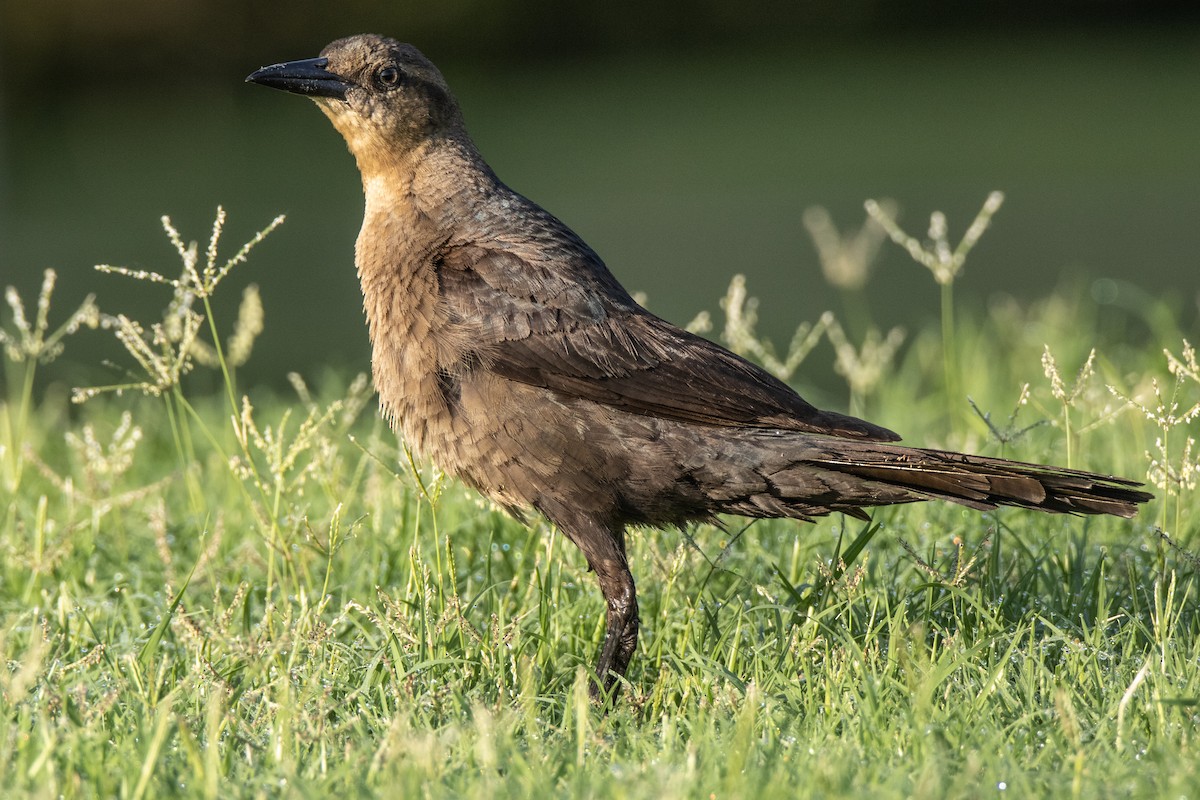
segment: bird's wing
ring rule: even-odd
[[[889,430],[852,417],[819,410],[760,367],[707,340],[667,323],[638,306],[588,248],[576,239],[568,254],[559,250],[548,258],[543,250],[470,246],[447,247],[436,261],[441,296],[456,322],[467,326],[477,344],[475,355],[489,370],[506,378],[637,413],[713,425],[779,428],[890,442],[900,438]]]

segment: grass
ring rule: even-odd
[[[913,442],[1050,462],[1071,458],[1081,467],[1154,480],[1160,497],[1133,520],[1061,517],[1009,510],[983,515],[940,503],[879,510],[871,527],[838,516],[809,526],[777,521],[632,533],[629,554],[640,589],[643,635],[622,705],[605,716],[588,702],[586,676],[603,632],[603,604],[580,554],[542,520],[523,526],[412,457],[375,414],[366,382],[338,372],[294,381],[294,397],[242,391],[207,298],[246,250],[219,267],[220,219],[203,259],[168,226],[186,267],[179,279],[153,278],[173,292],[164,320],[152,324],[101,315],[88,304],[58,334],[50,329],[50,283],[31,322],[10,298],[0,451],[0,793],[7,797],[575,796],[588,797],[922,796],[1195,796],[1200,790],[1200,673],[1194,437],[1200,384],[1194,357],[1177,329],[1161,342],[1105,341],[1097,313],[1078,296],[1056,295],[1028,309],[998,302],[985,313],[953,315],[957,363],[947,365],[939,325],[910,335],[900,361],[872,365],[886,380],[850,380],[859,408]],[[38,386],[34,371],[83,323],[112,325],[143,375],[79,394],[79,407],[56,385]],[[752,342],[783,369],[830,353],[799,335],[800,359],[779,355],[754,332],[754,304],[737,281],[725,301],[725,337],[734,347]],[[215,392],[194,390],[204,352],[219,370]],[[950,370],[973,397],[957,401],[944,390]],[[961,431],[946,424],[948,404],[960,413]]]

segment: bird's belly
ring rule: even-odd
[[[680,463],[692,447],[686,426],[667,420],[628,413],[588,401],[561,397],[552,391],[484,374],[461,381],[456,396],[427,397],[401,415],[401,427],[410,444],[445,470],[503,506],[542,508],[552,503],[567,503],[594,516],[620,522],[654,522],[704,515],[701,492],[680,478]]]
[[[527,507],[537,506],[546,490],[570,480],[579,480],[589,469],[596,479],[618,467],[593,451],[589,444],[591,429],[587,422],[549,391],[488,376],[462,381],[457,396],[446,400],[447,413],[438,426],[424,426],[424,448],[428,456],[442,468],[501,504]]]

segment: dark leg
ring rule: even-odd
[[[596,695],[601,685],[606,696],[611,694],[620,677],[624,676],[636,650],[639,631],[638,607],[634,582],[626,562],[622,559],[617,570],[603,571],[595,566],[601,589],[607,603],[606,620],[606,635],[596,667],[598,683],[594,685]]]
[[[606,604],[606,634],[596,666],[596,681],[592,686],[593,697],[599,699],[611,696],[618,681],[625,673],[636,649],[639,629],[638,608],[635,584],[624,553],[624,532],[620,529],[614,530],[586,521],[574,520],[575,524],[558,523],[559,527],[584,554],[591,569],[596,573]]]

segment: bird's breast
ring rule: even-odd
[[[372,372],[382,411],[393,428],[400,430],[411,448],[438,461],[436,453],[452,432],[455,386],[452,377],[459,374],[471,344],[468,334],[452,321],[440,298],[431,248],[415,244],[393,220],[383,224],[365,225],[355,253],[372,350]]]

